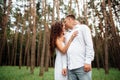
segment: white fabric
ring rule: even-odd
[[[65,68],[66,68],[66,63],[67,65],[66,60],[66,54],[62,54],[56,47],[56,55],[55,64],[55,68],[54,72],[55,70],[54,75],[55,80],[67,80],[67,77],[62,75],[62,69]]]
[[[88,26],[84,25],[77,25],[73,27],[75,28],[71,30],[66,33],[65,38],[66,38],[65,43],[67,43],[71,36],[73,32],[77,30],[78,31],[78,35],[75,37],[67,51],[68,59],[68,69],[71,69],[69,70],[79,68],[83,66],[84,66],[85,62],[87,64],[91,64],[91,62],[94,58],[94,52],[92,39],[90,29],[89,30]]]

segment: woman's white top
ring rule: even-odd
[[[66,62],[67,58],[66,60],[66,54],[62,54],[57,48],[55,49],[56,53],[55,66],[54,77],[55,79],[53,80],[67,80],[67,77],[62,75],[62,69],[66,68],[67,64],[67,60]],[[64,43],[63,44],[64,46]]]

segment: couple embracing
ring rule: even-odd
[[[54,53],[54,50],[56,54],[55,65],[54,80],[92,80],[92,69],[91,62],[93,61],[94,57],[94,52],[92,39],[91,34],[91,32],[88,26],[81,24],[77,21],[76,20],[74,15],[69,15],[65,17],[64,22],[59,22],[59,21],[52,24],[51,28],[50,41],[50,49],[51,53]]]

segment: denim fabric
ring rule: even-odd
[[[75,69],[71,70],[68,70],[68,80],[92,80],[91,73],[92,75],[92,71],[86,72],[85,72],[83,67]]]

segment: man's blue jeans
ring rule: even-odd
[[[92,80],[91,73],[92,75],[92,71],[86,72],[85,72],[83,67],[81,67],[76,69],[70,70],[68,70],[68,80]]]

